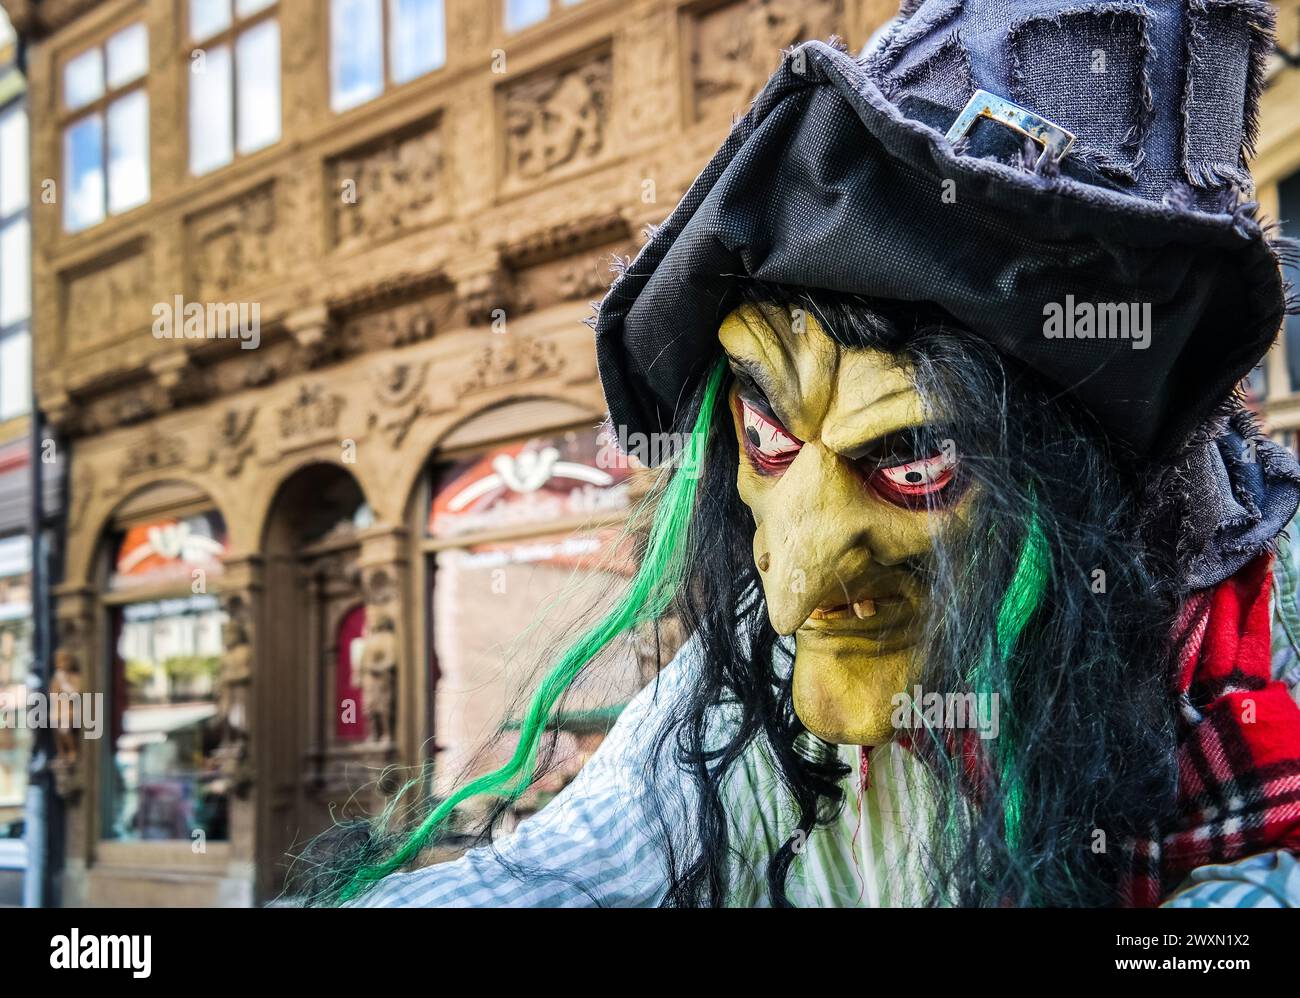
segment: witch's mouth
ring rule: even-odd
[[[862,620],[872,617],[877,613],[878,603],[890,603],[898,601],[896,597],[878,597],[874,598],[862,598],[858,600],[830,606],[815,608],[809,615],[809,620],[823,620],[856,619]]]

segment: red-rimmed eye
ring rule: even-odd
[[[749,457],[761,470],[771,473],[780,473],[792,463],[802,446],[801,442],[789,434],[771,414],[764,412],[743,398],[738,398],[745,449]]]
[[[957,467],[957,457],[949,448],[928,456],[894,465],[879,467],[871,473],[868,480],[877,493],[889,501],[911,508],[922,508],[935,503],[935,498],[947,490],[955,478]]]

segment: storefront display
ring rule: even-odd
[[[127,527],[118,546],[110,589],[119,594],[144,588],[174,590],[175,594],[149,600],[117,602],[112,611],[116,655],[110,695],[113,749],[108,757],[102,833],[105,839],[133,840],[206,838],[216,840],[227,838],[227,792],[215,756],[226,719],[221,702],[225,617],[215,596],[207,591],[208,577],[220,575],[225,526],[215,513],[175,520],[161,520]]]

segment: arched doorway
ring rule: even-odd
[[[365,806],[367,798],[352,799],[353,792],[376,779],[375,766],[390,756],[391,732],[382,746],[370,734],[377,725],[362,700],[362,650],[366,636],[365,573],[361,563],[362,539],[373,518],[358,482],[342,467],[320,463],[299,470],[281,486],[270,508],[264,534],[264,588],[257,643],[259,708],[258,766],[262,797],[259,808],[258,895],[262,901],[279,894],[293,854],[351,806]]]
[[[481,413],[445,437],[429,463],[410,512],[409,526],[415,542],[415,587],[424,602],[417,621],[428,657],[432,699],[429,733],[436,751],[431,791],[437,796],[506,760],[514,747],[525,701],[557,654],[623,592],[635,568],[633,537],[624,530],[629,513],[648,484],[588,418],[576,422],[572,406],[548,400],[528,400]],[[542,805],[571,779],[601,741],[627,701],[677,648],[678,638],[666,628],[659,643],[632,634],[614,643],[561,700],[543,741],[546,775],[514,804],[513,814],[521,818]]]
[[[93,608],[82,624],[62,618],[54,684],[59,691],[102,696],[101,724],[88,724],[83,702],[81,725],[92,729],[84,741],[72,738],[53,764],[69,810],[71,835],[88,860],[74,888],[77,902],[94,906],[130,904],[136,896],[132,881],[143,869],[171,878],[173,888],[165,902],[180,904],[248,904],[247,841],[240,839],[242,733],[247,733],[246,680],[233,676],[225,575],[228,546],[225,517],[203,490],[184,482],[159,482],[138,491],[119,504],[101,530],[93,579]],[[83,744],[90,757],[84,768],[76,757]]]

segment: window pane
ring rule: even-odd
[[[0,340],[0,419],[9,419],[30,411],[30,334],[24,329]]]
[[[357,106],[377,96],[383,87],[381,0],[331,0],[331,108],[337,112]]]
[[[1282,234],[1290,238],[1300,238],[1300,172],[1296,172],[1278,182],[1279,216],[1282,223]],[[1284,318],[1284,334],[1290,392],[1300,392],[1300,315],[1290,314]],[[1282,267],[1283,277],[1294,286],[1300,284],[1300,264],[1288,260]],[[1281,394],[1287,390],[1282,386],[1277,386],[1275,390]]]
[[[271,19],[262,22],[238,36],[236,47],[238,102],[238,126],[237,149],[242,154],[253,152],[277,141],[280,135],[280,74],[278,21]]]
[[[0,230],[0,326],[6,326],[25,320],[30,313],[29,226],[26,218],[18,218]]]
[[[148,65],[148,39],[146,26],[141,22],[126,28],[109,38],[106,44],[108,85],[110,89],[119,87],[144,75]]]
[[[230,7],[230,0],[190,0],[190,39],[194,41],[203,41],[229,26],[231,22]]]
[[[122,691],[116,708],[121,725],[115,725],[112,761],[114,778],[105,796],[104,838],[127,840],[191,839],[197,829],[211,842],[228,838],[228,803],[213,756],[221,737],[220,669],[224,647],[222,629],[225,616],[211,595],[128,604],[115,612],[120,625],[114,691]]]
[[[104,93],[102,51],[97,46],[68,61],[64,68],[64,103],[70,109],[76,109],[100,97]]]
[[[31,662],[30,543],[26,537],[12,537],[0,542],[0,560],[5,574],[0,580],[0,697],[7,693],[12,700],[26,693]],[[31,729],[25,725],[0,724],[0,808],[20,809],[24,802],[30,758]],[[20,821],[11,823],[0,822],[0,842],[11,839],[21,825]]]
[[[100,114],[94,114],[80,120],[67,128],[64,133],[63,200],[64,227],[66,231],[75,232],[102,221],[104,217],[104,172],[102,158],[103,123]]]
[[[241,18],[249,16],[272,5],[276,0],[236,0],[235,5],[236,15]]]
[[[543,20],[548,16],[550,7],[550,0],[505,0],[506,6],[505,22],[507,30],[514,31],[537,23]]]
[[[7,216],[23,208],[28,203],[29,193],[28,148],[28,125],[25,108],[15,107],[0,117],[0,216]]]
[[[201,61],[191,62],[189,132],[191,172],[197,176],[230,162],[233,156],[231,89],[231,63],[229,46],[221,45],[207,51]]]
[[[148,99],[144,89],[138,89],[113,102],[108,109],[108,209],[110,213],[118,213],[146,202],[149,197]]]
[[[443,65],[445,60],[444,0],[389,0],[392,78],[396,84],[404,83]]]

